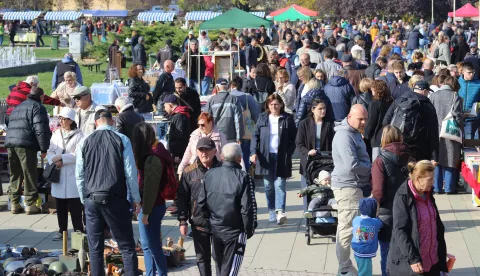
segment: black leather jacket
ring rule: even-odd
[[[196,161],[185,168],[183,172],[181,181],[177,193],[178,221],[182,224],[186,224],[187,220],[194,227],[198,230],[206,232],[210,232],[210,227],[208,219],[203,218],[198,207],[198,198],[200,191],[203,187],[204,179],[208,169],[204,167],[197,157]],[[222,164],[215,156],[212,168],[220,167]]]
[[[116,120],[116,125],[117,131],[125,135],[131,140],[132,140],[132,135],[134,126],[137,124],[144,121],[144,120],[143,116],[137,113],[134,109],[132,104],[127,104],[129,105],[126,105],[121,109],[119,114]]]
[[[129,79],[129,97],[133,100],[133,104],[136,112],[141,113],[153,112],[153,105],[152,107],[153,101],[151,95],[149,95],[150,87],[142,78],[135,77]],[[147,95],[149,96],[148,100],[146,99]]]
[[[29,95],[27,100],[18,105],[12,112],[9,118],[8,130],[5,141],[5,148],[11,148],[18,147],[31,149],[43,152],[47,152],[49,148],[52,134],[49,125],[49,117],[46,109],[41,103],[39,98],[31,95]]]

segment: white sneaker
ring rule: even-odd
[[[278,225],[283,225],[287,220],[287,218],[284,212],[279,211],[277,214],[276,220]]]
[[[276,216],[276,212],[271,210],[269,212],[269,222],[275,222],[277,221]]]
[[[312,216],[312,211],[308,211],[304,212],[304,218],[306,218],[310,219],[314,216]]]

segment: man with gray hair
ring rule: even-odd
[[[61,61],[56,64],[52,78],[52,90],[54,91],[60,83],[64,82],[64,74],[69,71],[71,72],[75,72],[77,77],[77,82],[82,85],[83,83],[83,79],[81,71],[79,65],[74,61],[73,56],[71,53],[66,53]]]
[[[146,54],[145,45],[144,47],[145,40],[143,36],[140,36],[138,39],[138,44],[135,46],[133,52],[134,50],[133,58],[134,56],[133,63],[143,65],[145,68],[147,64],[147,58]]]
[[[43,89],[37,87],[33,87],[30,92],[27,99],[17,106],[10,115],[9,127],[5,141],[5,146],[8,150],[8,157],[10,172],[10,189],[9,194],[11,202],[11,212],[14,214],[22,213],[24,210],[20,204],[20,200],[22,193],[22,187],[21,183],[23,182],[26,210],[27,215],[36,214],[42,212],[36,204],[38,197],[37,180],[38,182],[37,169],[37,151],[41,152],[41,158],[45,158],[48,149],[50,145],[51,134],[48,115],[46,108],[41,104],[45,97]]]
[[[355,96],[355,92],[353,86],[349,82],[347,78],[347,72],[344,68],[337,71],[337,76],[332,77],[329,81],[324,88],[325,93],[330,100],[331,101],[334,115],[334,121],[338,122],[342,121],[348,114],[352,101]]]
[[[116,128],[118,132],[123,134],[127,136],[131,141],[132,139],[133,128],[137,124],[144,121],[144,117],[135,111],[132,103],[125,97],[118,97],[115,102],[115,106],[119,114],[116,120]]]
[[[241,163],[242,159],[242,151],[240,145],[233,143],[229,143],[223,147],[222,151],[223,163],[221,167],[213,168],[206,173],[202,189],[200,189],[198,200],[198,207],[204,219],[209,219],[212,236],[213,254],[215,257],[217,275],[225,276],[230,275],[237,276],[245,253],[246,240],[252,237],[257,224],[257,219],[256,215],[257,209],[253,181],[247,172],[242,171]]]

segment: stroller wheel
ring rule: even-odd
[[[307,245],[310,245],[311,243],[311,239],[310,235],[306,235],[305,239],[306,237],[306,241]]]
[[[309,229],[309,236],[312,238],[314,238],[314,232],[312,228],[310,226]]]

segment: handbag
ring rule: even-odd
[[[49,182],[54,183],[58,183],[60,180],[60,169],[62,168],[57,167],[55,163],[51,164],[47,163],[44,170],[43,175],[44,178]],[[63,137],[62,131],[60,129],[61,138],[62,136],[63,149],[62,154],[65,154],[66,150],[66,144]],[[67,139],[67,143],[69,142],[72,137],[76,134],[73,135]]]
[[[451,109],[449,112],[442,121],[442,123],[440,133],[440,138],[442,138],[458,142],[458,143],[462,143],[463,141],[462,136],[463,138],[462,132],[455,118],[452,114],[455,101],[456,97],[456,94],[453,99],[453,101]]]
[[[253,133],[255,129],[255,123],[252,119],[250,110],[248,104],[248,97],[249,96],[245,95],[246,99],[246,108],[243,112],[244,133],[242,139],[249,140],[253,139],[252,138]]]

